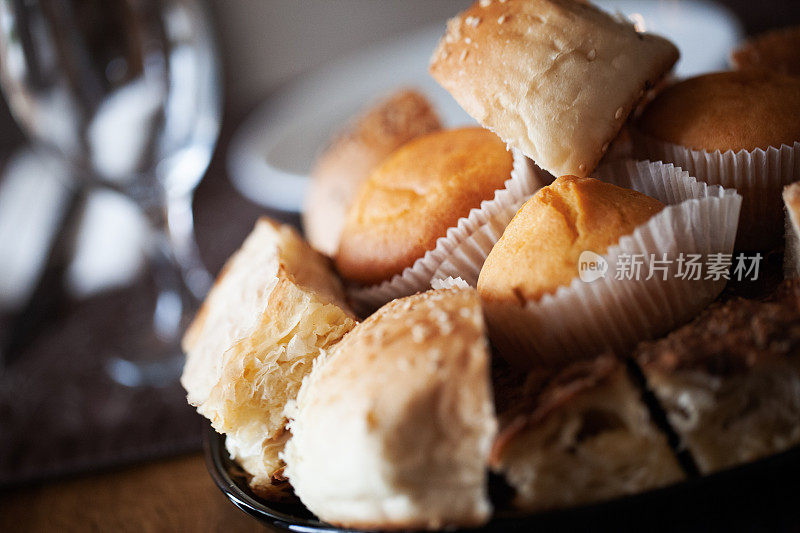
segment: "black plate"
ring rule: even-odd
[[[695,478],[669,487],[593,505],[529,515],[501,513],[482,528],[470,531],[481,532],[546,531],[550,530],[567,531],[800,531],[800,446],[780,454],[708,476]],[[283,504],[267,503],[253,495],[239,469],[229,458],[224,445],[224,437],[209,427],[204,442],[207,465],[216,484],[234,505],[263,523],[281,530],[306,533],[317,532],[352,532],[356,530],[342,529],[320,522],[300,504]]]

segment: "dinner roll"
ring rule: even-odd
[[[488,2],[481,0],[449,22],[446,33],[433,54],[429,72],[458,102],[473,117],[555,176],[570,174],[585,177],[595,168],[635,105],[678,59],[678,51],[669,41],[657,36],[637,32],[631,24],[607,14],[587,2],[576,0],[524,0]]]
[[[732,62],[737,70],[758,71],[771,71],[800,77],[800,25],[778,29],[766,32],[748,40],[732,53]]]
[[[188,394],[188,400],[203,415],[209,419],[216,431],[227,434],[226,444],[231,454],[252,477],[251,484],[256,492],[269,497],[277,496],[285,487],[281,485],[279,472],[283,465],[278,456],[287,437],[283,410],[286,402],[294,397],[318,354],[334,345],[355,323],[344,301],[340,283],[331,271],[327,260],[308,246],[291,227],[262,218],[240,248],[227,262],[193,322],[185,334],[183,345],[187,358],[181,381]]]
[[[324,359],[320,357],[290,410],[292,436],[285,449],[286,474],[302,502],[322,520],[343,527],[387,529],[435,529],[448,526],[474,526],[487,521],[491,510],[487,495],[486,462],[496,427],[492,404],[489,371],[489,357],[479,301],[474,289],[457,288],[434,290],[390,302],[350,332]]]
[[[561,286],[570,284],[578,275],[578,264],[581,253],[588,250],[602,255],[623,236],[632,233],[637,226],[647,221],[664,207],[661,202],[631,189],[624,189],[596,179],[562,176],[548,186],[541,189],[521,207],[487,257],[478,279],[478,289],[490,312],[493,303],[519,305],[540,299],[543,295],[553,293]]]
[[[326,255],[333,256],[337,249],[346,213],[361,184],[365,181],[371,171],[392,152],[413,138],[438,130],[441,126],[437,115],[429,101],[420,93],[411,89],[402,89],[363,110],[359,116],[335,135],[331,143],[318,157],[311,172],[311,180],[302,214],[304,232],[311,245]]]
[[[658,140],[694,149],[712,151],[767,149],[771,146],[791,145],[800,138],[800,78],[765,72],[718,72],[685,80],[664,90],[646,107],[637,124],[639,131]]]
[[[710,308],[694,321],[658,341],[641,344],[634,355],[647,379],[647,385],[655,394],[666,412],[668,421],[692,456],[701,473],[705,474],[768,456],[800,444],[800,287],[795,280],[785,283],[765,301],[736,298]]]
[[[378,283],[399,274],[436,245],[436,241],[474,208],[478,208],[482,201],[491,199],[510,177],[513,164],[512,155],[497,136],[485,129],[470,127],[432,133],[415,139],[396,151],[377,168],[363,185],[347,216],[336,260],[337,269],[346,279],[365,285]]]
[[[625,367],[612,356],[604,355],[593,360],[576,363],[560,372],[549,371],[531,375],[523,387],[523,393],[507,411],[498,411],[501,428],[492,450],[491,461],[493,469],[502,474],[515,490],[514,505],[529,512],[584,504],[640,492],[679,481],[684,478],[683,472],[665,437],[653,422],[639,392],[628,376]]]

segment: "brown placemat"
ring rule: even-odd
[[[147,353],[153,294],[149,280],[143,279],[133,286],[99,295],[83,301],[58,301],[46,315],[46,322],[10,365],[0,370],[0,487],[26,483],[200,449],[203,420],[186,403],[184,391],[176,381],[162,387],[129,388],[112,381],[106,369],[109,356],[119,353]],[[224,171],[224,153],[219,153],[197,191],[195,205],[198,239],[203,257],[212,272],[217,272],[225,260],[239,245],[259,216],[266,214],[297,225],[297,216],[266,211],[244,199],[233,190]],[[0,324],[7,335],[14,322],[6,320]]]

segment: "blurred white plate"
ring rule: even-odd
[[[334,131],[364,104],[400,86],[412,86],[422,90],[432,101],[447,126],[475,123],[427,73],[428,60],[438,40],[444,32],[444,21],[348,56],[299,78],[258,107],[243,123],[233,137],[228,154],[228,170],[234,185],[244,196],[266,207],[290,211],[300,211],[307,182],[307,175],[316,156]],[[676,68],[677,75],[683,77],[726,68],[730,51],[741,39],[742,33],[738,20],[724,8],[714,2],[698,0],[601,0],[596,3],[605,10],[625,14],[644,24],[647,30],[667,36],[679,47],[682,56]]]

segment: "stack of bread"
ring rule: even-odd
[[[303,218],[308,245],[294,229],[262,219],[237,253],[229,260],[184,340],[187,360],[182,380],[190,400],[221,434],[257,496],[272,501],[296,497],[323,521],[347,528],[389,529],[475,527],[492,518],[488,472],[502,476],[515,494],[508,505],[522,512],[561,508],[645,491],[778,452],[800,443],[800,295],[792,280],[765,299],[716,301],[726,286],[734,249],[768,253],[783,237],[782,197],[787,210],[786,278],[800,274],[800,185],[789,186],[800,174],[800,79],[752,59],[762,40],[747,45],[735,55],[740,70],[671,83],[667,74],[679,56],[675,46],[581,0],[480,0],[450,21],[431,59],[430,73],[481,126],[444,129],[426,97],[407,88],[367,108],[341,131],[317,160]],[[686,275],[686,257],[722,262],[712,274]],[[626,152],[642,159],[619,159]]]

